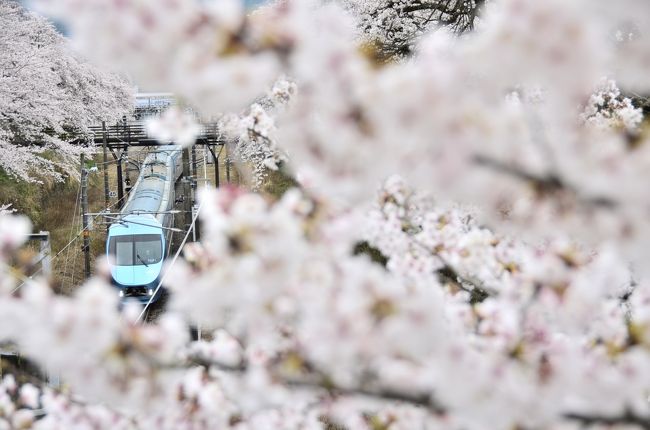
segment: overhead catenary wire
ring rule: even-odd
[[[160,227],[149,224],[137,222],[130,220],[124,220],[118,217],[108,216],[105,215],[104,217],[110,220],[114,220],[115,222],[111,224],[131,224],[149,227],[156,228],[163,230],[166,230],[174,232],[183,232],[183,230],[175,228],[166,227],[160,226]],[[174,213],[178,213],[180,212],[176,212]]]
[[[74,251],[73,255],[72,266],[71,270],[70,285],[72,287],[74,286],[75,278],[75,271],[77,258],[79,253]],[[76,239],[80,236],[76,236],[74,240],[76,241]]]
[[[55,260],[77,240],[83,234],[86,229],[82,228],[58,253],[51,258],[52,263]],[[31,275],[21,284],[12,291],[13,293],[19,290],[28,281],[32,281],[34,276],[38,275],[43,269],[41,266],[36,272]],[[128,196],[127,194],[120,199],[110,205],[107,209],[109,209],[113,207]],[[98,218],[104,214],[99,213],[92,218],[93,220],[91,224]],[[40,263],[47,257],[45,256],[35,263],[35,265]],[[74,264],[75,258],[73,261],[73,268]],[[76,258],[76,252],[74,255]],[[74,277],[74,270],[73,272],[72,272]]]
[[[77,188],[77,193],[75,203],[75,209],[74,207],[72,222],[70,228],[70,232],[68,238],[68,242],[72,239],[74,232],[76,224],[77,215],[79,202],[80,202],[81,185],[79,182]],[[68,252],[66,252],[66,256],[63,273],[64,278],[67,274],[67,271],[70,254],[70,248],[68,248]]]
[[[83,229],[77,233],[73,239],[69,241],[67,245],[65,245],[54,257],[50,260],[53,261],[63,253],[68,247],[74,243],[79,236],[83,233],[85,229]],[[40,273],[42,271],[42,267],[27,278],[26,277],[25,281],[13,290],[12,289],[12,294],[19,290],[19,289],[29,281],[33,281],[33,277]],[[35,263],[36,264],[40,263],[45,257],[42,258],[42,259]]]

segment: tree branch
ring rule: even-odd
[[[585,426],[598,425],[604,425],[608,426],[619,425],[635,425],[645,430],[650,430],[650,417],[643,417],[636,414],[628,409],[623,414],[614,416],[602,415],[594,414],[594,415],[578,413],[570,413],[564,414],[564,417],[569,420],[578,422]]]
[[[504,162],[482,155],[475,155],[473,161],[478,165],[515,178],[531,184],[540,195],[549,195],[558,193],[564,191],[572,195],[578,203],[588,206],[607,209],[614,209],[618,206],[617,202],[606,196],[585,196],[579,193],[577,189],[555,174],[548,174],[543,176],[530,173],[517,166],[510,165]]]
[[[283,378],[284,382],[289,386],[303,388],[322,389],[335,396],[358,396],[374,398],[380,400],[404,403],[425,408],[437,415],[441,415],[446,413],[446,408],[441,405],[435,400],[431,394],[425,393],[411,393],[367,385],[363,385],[351,387],[345,387],[333,385],[327,380],[322,381],[296,378]]]

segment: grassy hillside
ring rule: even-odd
[[[15,180],[0,169],[0,203],[5,204],[10,202],[17,213],[28,217],[32,223],[34,232],[50,231],[52,254],[56,254],[81,230],[80,211],[78,204],[79,182],[75,179],[71,178],[63,182],[46,181],[42,184],[29,183]],[[65,291],[71,287],[74,279],[80,280],[83,275],[83,258],[81,254],[81,242],[77,241],[73,244],[53,262],[53,276],[56,284],[63,286]],[[101,175],[91,175],[89,179],[89,188],[88,193],[91,210],[101,210],[103,199],[103,184]],[[93,240],[91,249],[93,256],[101,254],[103,247],[103,233],[95,231],[92,235]]]

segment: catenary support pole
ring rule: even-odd
[[[88,183],[88,171],[85,167],[85,158],[83,154],[81,156],[81,197],[82,201],[81,207],[82,213],[83,239],[84,265],[84,274],[87,280],[90,276],[90,238],[88,209],[88,195],[87,191]]]
[[[213,152],[215,168],[215,187],[218,188],[220,187],[220,172],[219,159],[220,151],[215,157]]]
[[[103,167],[104,185],[105,207],[109,209],[110,205],[109,182],[108,171],[108,165],[107,142],[107,134],[106,125],[105,121],[102,121],[103,141]]]
[[[183,178],[182,182],[183,186],[183,202],[184,218],[185,230],[189,229],[192,223],[192,199],[191,192],[190,161],[190,156],[189,151],[187,148],[182,151]]]
[[[197,201],[198,187],[198,176],[197,167],[198,169],[196,154],[196,145],[192,145],[191,150],[191,178],[192,206],[193,209]],[[194,230],[196,231],[196,227]]]
[[[207,185],[207,168],[208,156],[207,145],[205,145],[203,149],[203,181],[204,185]]]
[[[230,153],[230,149],[227,143],[222,146],[225,150],[225,159],[226,177],[226,181],[229,185],[231,182],[231,168],[230,170],[231,164]]]
[[[220,187],[220,181],[219,162],[219,158],[220,152],[216,155],[212,146],[208,146],[208,148],[212,156],[214,161],[215,183],[215,187],[218,188]]]
[[[192,176],[195,180],[198,176],[197,169],[197,167],[196,146],[194,144],[191,149],[192,170]]]
[[[117,180],[118,186],[117,193],[118,201],[117,208],[121,210],[124,204],[123,200],[124,196],[124,184],[123,180],[122,159],[125,150],[121,151],[116,163],[117,173]]]

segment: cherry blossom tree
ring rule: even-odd
[[[276,136],[275,118],[295,93],[295,84],[286,79],[279,79],[266,96],[262,97],[254,103],[241,115],[227,115],[220,121],[220,127],[225,133],[228,138],[234,142],[232,151],[239,162],[240,169],[249,175],[252,190],[259,190],[268,179],[269,173],[288,161],[286,155],[278,146]]]
[[[342,4],[349,10],[358,17],[363,33],[363,38],[375,45],[382,57],[390,58],[410,56],[419,38],[436,28],[442,27],[454,33],[462,34],[474,28],[480,12],[486,2],[485,0],[418,0],[414,1],[402,0],[343,0]]]
[[[20,4],[13,0],[1,0],[0,8],[0,167],[17,178],[35,182],[39,177],[48,176],[61,179],[63,174],[71,172],[82,148],[68,143],[80,135],[87,134],[89,126],[105,120],[109,122],[115,121],[130,110],[132,105],[132,89],[121,77],[92,66],[70,51],[67,42],[45,18],[24,10]]]
[[[201,242],[185,246],[184,258],[170,263],[165,280],[171,294],[169,309],[157,322],[142,324],[139,306],[118,307],[105,265],[70,297],[55,295],[44,280],[24,280],[11,260],[30,228],[26,220],[5,213],[0,220],[0,339],[13,342],[26,357],[60,375],[67,389],[57,389],[7,376],[0,385],[0,426],[29,428],[292,429],[609,429],[650,428],[650,285],[647,271],[650,199],[646,192],[650,139],[640,111],[616,89],[647,92],[650,67],[650,5],[643,1],[494,0],[478,28],[461,39],[439,31],[424,36],[409,61],[379,65],[359,46],[356,22],[335,4],[286,0],[247,16],[238,1],[203,2],[142,0],[138,2],[42,0],[43,10],[67,20],[79,48],[99,64],[116,61],[140,82],[170,89],[207,115],[246,111],[252,99],[271,90],[280,75],[292,78],[292,97],[273,121],[252,108],[241,130],[252,130],[282,148],[301,185],[273,203],[261,195],[230,187],[200,193]],[[195,125],[170,114],[161,118],[155,129],[186,137]],[[194,343],[188,339],[188,325],[199,325],[211,335]],[[633,27],[628,38],[615,36]]]

